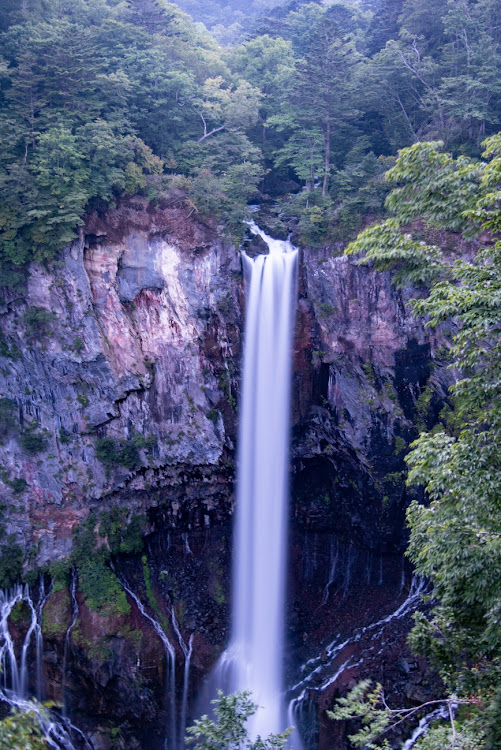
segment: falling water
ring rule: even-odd
[[[321,605],[322,606],[326,604],[329,597],[331,586],[333,585],[335,578],[337,569],[339,553],[339,539],[331,539],[330,544],[330,565],[328,581],[324,589]],[[335,546],[335,553],[334,550],[334,544]]]
[[[307,661],[301,668],[302,678],[289,689],[288,724],[308,728],[313,726],[311,711],[312,696],[321,694],[340,677],[345,670],[359,666],[364,660],[364,652],[373,651],[378,643],[380,654],[386,642],[387,626],[395,620],[407,617],[415,611],[421,602],[421,595],[426,592],[426,580],[414,576],[406,599],[389,615],[357,630],[343,642],[338,634],[320,655]],[[340,665],[338,663],[343,651],[361,642],[364,638],[368,638],[368,645],[363,649],[361,658],[355,662],[352,654]],[[293,738],[295,748],[301,747],[297,738]]]
[[[171,616],[172,624],[182,651],[184,658],[183,687],[182,691],[181,710],[179,725],[179,748],[183,748],[185,745],[186,724],[188,700],[191,659],[193,648],[193,642],[194,634],[192,633],[189,638],[188,645],[184,640],[180,631],[175,614],[174,606],[172,607]]]
[[[161,640],[165,650],[166,662],[166,705],[168,716],[168,720],[167,735],[164,747],[166,748],[176,747],[176,707],[175,684],[175,650],[160,623],[153,617],[149,615],[140,599],[128,585],[123,576],[119,574],[119,579],[123,588],[134,601],[143,617],[148,620]]]
[[[45,697],[45,689],[42,666],[43,646],[42,624],[43,618],[43,611],[49,597],[52,592],[53,586],[52,580],[47,591],[45,589],[45,579],[41,574],[39,586],[39,597],[36,609],[36,620],[37,622],[35,630],[36,666],[36,699],[41,702]]]
[[[79,614],[79,608],[76,596],[76,572],[73,567],[71,574],[70,589],[70,594],[72,613],[72,620],[66,632],[63,656],[62,687],[62,702],[63,716],[67,716],[68,711],[67,700],[66,680],[67,672],[67,664],[70,653],[71,639],[71,634],[76,625]]]
[[[71,736],[78,736],[79,747],[92,750],[92,745],[77,728],[66,719],[62,719],[54,712],[28,700],[29,683],[28,656],[32,638],[34,640],[36,664],[35,681],[36,696],[41,696],[43,692],[42,675],[42,619],[43,609],[50,594],[51,587],[46,594],[44,580],[40,581],[38,604],[35,606],[28,586],[17,585],[8,591],[0,590],[0,668],[2,683],[0,690],[0,700],[11,707],[23,712],[29,711],[35,716],[48,747],[54,750],[76,750]],[[30,622],[21,649],[19,663],[17,659],[14,642],[9,629],[9,618],[15,606],[21,601],[25,602],[30,612]]]
[[[289,242],[274,240],[263,233],[253,222],[250,229],[267,243],[270,253],[252,259],[244,253],[243,260],[248,292],[240,422],[236,525],[234,548],[232,635],[229,648],[221,658],[218,669],[222,685],[233,690],[250,690],[254,701],[259,707],[249,727],[251,734],[264,736],[282,729],[282,700],[283,624],[285,573],[285,543],[287,518],[289,425],[292,336],[295,304],[297,251]]]

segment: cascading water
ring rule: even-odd
[[[178,743],[179,749],[185,746],[186,725],[188,701],[189,683],[191,659],[193,650],[193,644],[194,634],[192,633],[189,638],[188,645],[184,640],[180,631],[175,614],[174,607],[171,608],[171,621],[184,657],[183,686],[182,693]]]
[[[166,698],[167,720],[167,735],[164,746],[166,750],[176,747],[176,718],[175,671],[176,659],[175,650],[160,623],[153,617],[149,615],[140,599],[128,585],[123,576],[119,574],[119,579],[122,586],[125,591],[134,601],[143,617],[148,620],[161,640],[165,650],[166,662]]]
[[[311,699],[313,694],[320,695],[339,678],[345,670],[358,667],[364,660],[364,656],[378,647],[380,654],[385,644],[387,626],[394,621],[411,615],[418,607],[421,602],[421,595],[427,591],[426,580],[414,576],[407,596],[398,608],[385,617],[354,631],[352,635],[343,641],[338,635],[327,647],[322,650],[322,654],[307,661],[301,668],[302,678],[288,690],[289,701],[288,708],[288,724],[310,731],[310,735],[304,738],[306,746],[314,745],[314,718]],[[362,644],[359,661],[350,651],[355,644]],[[302,747],[297,736],[293,736],[293,748],[298,750]],[[348,658],[339,664],[345,652],[349,654]],[[364,639],[367,640],[367,645],[363,647]]]
[[[92,750],[92,745],[77,728],[66,719],[61,719],[56,713],[28,700],[29,685],[28,656],[32,640],[34,639],[35,653],[35,692],[38,697],[43,697],[42,666],[42,619],[43,611],[52,587],[46,593],[43,577],[40,582],[38,604],[35,606],[28,586],[17,585],[9,591],[0,590],[0,667],[2,682],[0,689],[0,700],[13,708],[23,712],[29,712],[35,716],[48,747],[54,750],[77,750],[72,740],[73,735],[78,738],[78,747]],[[9,619],[14,608],[19,602],[24,602],[30,613],[30,622],[21,648],[19,662],[16,655],[15,645],[9,629]]]
[[[71,572],[70,591],[70,595],[72,614],[72,620],[66,632],[63,658],[62,681],[62,704],[63,716],[68,716],[67,683],[67,679],[68,659],[70,655],[71,638],[71,634],[76,625],[79,614],[79,608],[76,596],[76,585],[77,581],[74,567]]]
[[[229,647],[220,660],[217,671],[218,682],[226,690],[250,690],[253,700],[259,707],[249,726],[250,735],[263,736],[281,731],[284,727],[282,700],[283,680],[283,630],[288,489],[288,461],[290,404],[291,356],[296,287],[297,250],[288,242],[272,239],[250,221],[251,231],[261,237],[269,247],[269,254],[251,258],[243,252],[244,271],[248,291],[239,440],[239,464],[237,482],[236,530],[234,550],[232,635]]]

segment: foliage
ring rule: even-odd
[[[447,717],[450,723],[450,728],[441,726],[427,735],[418,745],[421,750],[473,750],[478,747],[478,741],[485,738],[477,733],[472,734],[472,725],[471,708],[469,717],[463,721],[455,719],[455,714],[461,702],[454,698],[443,700],[433,700],[419,706],[405,709],[393,709],[388,706],[382,686],[378,683],[373,689],[369,680],[360,681],[344,698],[338,699],[336,707],[327,713],[331,719],[343,720],[357,718],[361,724],[361,728],[349,736],[350,741],[355,747],[369,750],[390,750],[391,746],[387,736],[399,725],[428,713],[434,715],[435,719]],[[475,712],[474,702],[463,701],[472,705]],[[439,713],[435,713],[438,707],[443,710]]]
[[[50,564],[50,572],[53,582],[52,594],[67,588],[70,581],[70,566],[67,560],[60,560]]]
[[[35,711],[22,711],[18,709],[13,709],[9,715],[0,721],[0,750],[46,750],[48,746],[44,739]]]
[[[102,556],[98,555],[91,559],[87,559],[79,568],[79,587],[86,598],[87,604],[91,609],[107,616],[120,615],[129,615],[130,607],[127,601],[126,596],[116,576],[104,562]]]
[[[16,412],[16,405],[14,401],[7,397],[0,397],[0,438],[6,437],[9,431],[17,427]]]
[[[121,465],[131,470],[135,470],[141,466],[141,461],[138,449],[133,440],[127,441],[121,441],[108,437],[96,440],[96,455],[101,462],[109,466]]]
[[[145,517],[137,514],[132,515],[130,522],[127,522],[127,510],[116,507],[108,511],[101,512],[100,519],[99,532],[100,536],[107,539],[110,550],[114,556],[120,553],[127,554],[137,554],[142,552],[143,548],[143,541],[142,536],[145,524]]]
[[[26,490],[28,486],[27,482],[24,478],[20,477],[21,478],[15,478],[6,482],[12,489],[15,495],[20,494]]]
[[[47,437],[42,433],[31,430],[24,433],[21,437],[21,445],[28,454],[35,455],[45,450],[47,445]]]
[[[47,336],[52,333],[52,324],[56,319],[56,315],[51,311],[49,311],[42,307],[28,307],[23,316],[23,321],[30,338],[38,338]]]
[[[117,615],[126,615],[130,613],[130,607],[127,601],[125,593],[114,573],[107,564],[110,556],[109,550],[103,546],[99,546],[95,529],[98,522],[94,515],[90,514],[87,520],[74,530],[74,545],[70,558],[71,564],[75,566],[78,572],[79,587],[85,597],[90,608],[102,614],[110,616]]]
[[[20,580],[22,574],[24,555],[23,549],[16,541],[14,535],[9,535],[4,543],[0,546],[0,588],[5,589],[10,587]]]
[[[457,702],[468,702],[472,707],[460,730],[436,728],[416,747],[479,747],[494,748],[498,742],[501,717],[499,686],[501,678],[501,472],[501,345],[499,339],[499,322],[501,318],[501,242],[495,238],[500,226],[501,166],[501,133],[484,141],[484,161],[457,159],[439,153],[440,144],[418,144],[402,151],[388,178],[399,183],[386,202],[396,217],[365,231],[347,252],[365,254],[359,262],[374,263],[378,269],[395,268],[398,283],[429,280],[429,294],[413,301],[414,312],[426,317],[428,327],[456,321],[457,329],[450,354],[457,381],[452,389],[456,419],[461,419],[461,428],[449,434],[443,429],[421,434],[406,459],[410,468],[408,482],[425,486],[427,505],[412,501],[407,514],[410,531],[409,555],[418,573],[432,581],[437,602],[428,618],[419,613],[409,641],[414,648],[427,655],[440,671],[447,691]],[[401,228],[417,217],[424,228],[444,225],[467,236],[481,236],[488,241],[471,260],[452,260],[438,248],[416,240]],[[364,696],[367,686],[351,696],[354,714],[377,723],[366,729],[366,739],[381,733],[377,721],[389,722],[388,709],[369,710],[379,692]]]
[[[420,182],[427,184],[428,170],[436,168],[442,176],[442,190],[456,192],[459,201],[466,185],[470,185],[468,156],[478,156],[480,141],[501,126],[501,82],[499,54],[500,9],[490,0],[438,0],[408,1],[381,0],[373,16],[351,2],[270,4],[261,20],[239,46],[222,51],[206,31],[165,0],[91,0],[70,5],[54,0],[24,4],[21,11],[10,0],[0,12],[0,141],[0,263],[3,283],[12,287],[22,284],[29,261],[51,261],[62,246],[75,238],[86,212],[101,209],[139,191],[148,197],[164,197],[184,180],[184,204],[204,220],[209,216],[223,223],[228,234],[238,236],[249,201],[277,198],[277,210],[287,227],[294,227],[300,242],[316,245],[349,238],[360,229],[363,213],[382,215],[386,187],[380,177],[390,154],[421,139],[440,140],[464,158],[462,176],[446,154],[430,153]],[[243,20],[265,8],[258,0],[253,3],[181,0],[182,7],[207,22],[219,37],[234,41],[243,34]],[[449,214],[462,225],[461,210]]]
[[[249,739],[246,728],[246,722],[256,711],[258,707],[252,701],[249,692],[239,692],[226,696],[218,690],[218,698],[212,701],[214,707],[215,721],[204,714],[201,719],[195,720],[194,725],[187,729],[188,735],[185,742],[193,745],[201,750],[240,750],[245,747],[249,750],[270,750],[274,748],[285,748],[291,729],[276,735],[270,735],[264,739],[259,737],[254,741]]]

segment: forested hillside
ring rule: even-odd
[[[229,231],[238,232],[247,201],[267,202],[285,232],[292,227],[301,243],[318,244],[352,237],[366,216],[380,214],[387,189],[381,177],[397,150],[418,140],[439,139],[456,154],[479,155],[481,140],[501,127],[500,8],[495,0],[455,3],[385,0],[374,15],[354,4],[294,3],[280,7],[261,20],[253,37],[236,48],[222,49],[205,31],[164,0],[33,0],[21,3],[12,0],[1,8],[1,75],[0,250],[4,278],[11,286],[19,282],[29,259],[51,259],[74,235],[86,210],[105,207],[122,196],[140,192],[157,201],[175,188],[183,191],[196,213],[221,217]]]

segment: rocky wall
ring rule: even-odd
[[[72,547],[73,530],[92,512],[120,508],[128,519],[136,512],[147,518],[145,548],[141,555],[119,555],[113,563],[173,645],[177,664],[175,687],[168,688],[168,658],[156,631],[129,594],[130,613],[109,617],[92,611],[78,590],[79,621],[66,642],[72,609],[68,588],[52,595],[46,608],[44,661],[48,696],[66,703],[71,715],[93,734],[96,747],[130,747],[161,748],[168,724],[172,689],[180,706],[187,643],[191,643],[188,717],[196,715],[196,695],[229,634],[231,574],[231,531],[243,298],[239,251],[178,204],[153,209],[143,200],[133,199],[104,216],[92,215],[79,239],[66,249],[56,267],[32,266],[26,296],[6,295],[0,310],[1,343],[0,396],[15,403],[15,411],[2,425],[2,491],[5,527],[30,554],[31,567],[67,557]],[[396,291],[388,274],[378,274],[332,252],[302,249],[294,356],[290,568],[286,629],[288,634],[287,679],[290,686],[305,678],[301,666],[311,659],[324,659],[327,669],[318,683],[309,683],[299,713],[310,712],[310,746],[342,750],[345,730],[330,730],[323,711],[359,675],[385,667],[387,675],[398,673],[398,659],[408,658],[404,643],[410,620],[398,617],[389,648],[362,658],[365,670],[347,667],[332,681],[341,658],[354,656],[353,648],[329,661],[326,646],[390,615],[408,598],[412,575],[401,557],[405,546],[404,513],[410,497],[403,481],[404,456],[420,425],[433,426],[444,403],[451,373],[439,363],[448,332],[432,333],[412,317],[406,303],[413,290]],[[25,435],[42,436],[43,450],[31,451]],[[106,455],[104,438],[110,438],[118,453]],[[27,478],[27,488],[16,491],[15,478]]]

